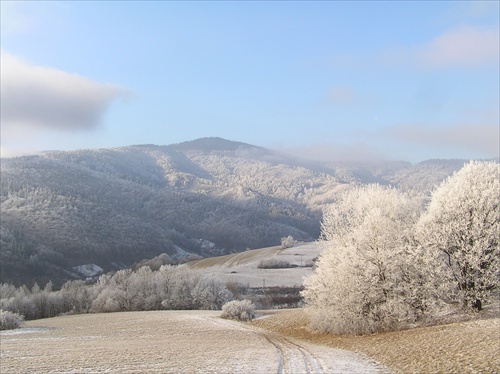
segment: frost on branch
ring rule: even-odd
[[[221,318],[238,320],[239,321],[248,321],[252,320],[255,316],[255,305],[251,301],[247,300],[233,300],[223,305]]]
[[[283,237],[281,240],[281,248],[283,249],[290,248],[294,246],[295,242],[294,238],[290,235],[286,237]]]
[[[22,315],[8,311],[5,311],[0,309],[0,330],[4,330],[13,329],[19,328],[24,319]]]
[[[425,273],[426,260],[415,247],[412,237],[413,228],[418,218],[419,206],[406,196],[396,190],[375,185],[371,185],[350,190],[324,213],[320,242],[324,249],[318,260],[316,271],[306,279],[303,294],[309,310],[313,327],[321,331],[345,334],[363,334],[395,329],[406,323],[419,319],[426,311],[428,304],[424,289],[427,283]]]
[[[466,308],[479,311],[484,303],[488,301],[499,282],[500,264],[499,242],[500,234],[500,165],[493,162],[471,162],[447,179],[433,192],[431,201],[418,226],[418,235],[421,243],[434,251],[436,256],[440,256],[444,265],[444,279],[448,287],[449,296],[453,298],[454,294],[458,294],[458,301]]]
[[[335,333],[362,334],[399,328],[427,316],[443,303],[459,303],[467,309],[479,311],[485,303],[496,297],[500,278],[500,166],[493,162],[471,162],[442,183],[433,193],[426,211],[418,218],[418,208],[408,197],[394,190],[372,185],[351,190],[340,198],[335,205],[326,211],[323,218],[321,242],[324,247],[315,272],[306,280],[303,294],[310,311],[313,326],[320,330]]]

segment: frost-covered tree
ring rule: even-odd
[[[255,305],[249,300],[235,300],[228,302],[222,306],[222,312],[221,316],[222,318],[238,320],[239,321],[251,321],[255,316]]]
[[[162,304],[165,309],[170,309],[185,310],[196,309],[193,295],[193,291],[199,282],[201,277],[201,273],[195,270],[192,270],[185,267],[181,267],[177,268],[172,268],[166,271],[172,271],[176,274],[170,279],[169,291],[165,300],[162,301]]]
[[[22,315],[8,311],[3,311],[5,310],[0,309],[0,330],[6,330],[19,328],[24,319]]]
[[[313,326],[319,330],[334,333],[361,334],[398,328],[400,324],[418,319],[426,308],[426,301],[422,299],[425,293],[418,290],[425,282],[424,270],[421,266],[425,263],[415,249],[412,240],[412,231],[418,218],[419,205],[402,193],[397,190],[376,185],[370,185],[349,190],[336,203],[326,210],[323,217],[320,243],[324,248],[318,260],[315,272],[306,279],[303,294],[310,313]],[[421,282],[411,281],[420,278]]]
[[[459,300],[463,306],[475,310],[481,310],[484,302],[488,300],[493,290],[497,288],[499,283],[500,263],[499,241],[500,237],[500,165],[493,162],[473,162],[467,164],[459,171],[447,179],[433,192],[431,200],[427,210],[419,222],[418,231],[420,242],[427,247],[435,251],[444,261],[448,276],[450,296],[453,297],[452,291],[456,290]]]
[[[67,281],[61,288],[60,293],[65,305],[65,307],[69,312],[77,314],[82,313],[88,313],[92,306],[93,301],[97,298],[98,293],[100,292],[99,287],[94,287],[87,285],[84,280]]]
[[[232,294],[226,287],[223,281],[212,276],[205,275],[201,278],[192,291],[193,301],[196,308],[208,310],[220,310],[224,304],[233,298]]]
[[[290,235],[286,236],[288,237],[283,237],[281,240],[281,248],[283,249],[290,248],[294,246],[295,242],[294,238]]]

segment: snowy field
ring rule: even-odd
[[[154,311],[66,316],[27,322],[22,329],[1,332],[1,351],[0,370],[1,374],[12,373],[264,373],[384,373],[385,369],[374,361],[347,351],[301,341],[262,329],[255,325],[220,319],[218,311]]]
[[[267,318],[256,320],[253,324],[269,331],[273,331],[286,336],[314,343],[361,353],[382,363],[393,372],[398,374],[417,373],[427,374],[442,373],[487,373],[496,374],[500,373],[500,310],[497,304],[489,306],[478,315],[467,321],[462,320],[466,316],[458,314],[448,316],[443,324],[400,331],[361,336],[342,336],[326,334],[312,333],[307,326],[309,322],[306,314],[303,309],[293,309],[281,311],[275,311],[273,315]]]
[[[312,273],[312,260],[320,254],[320,248],[317,242],[307,243],[298,244],[291,248],[281,249],[281,247],[272,247],[247,251],[231,255],[208,258],[188,263],[187,266],[198,269],[202,269],[206,272],[212,274],[225,281],[236,282],[253,287],[270,287],[281,286],[285,287],[302,286],[304,277]],[[297,267],[281,269],[258,269],[260,261],[271,261],[273,260],[286,262]]]

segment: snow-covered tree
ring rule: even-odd
[[[493,290],[497,288],[499,283],[500,263],[499,241],[500,237],[500,165],[493,162],[476,162],[472,161],[447,179],[433,192],[430,204],[419,222],[418,231],[420,242],[425,246],[435,251],[444,261],[450,287],[450,296],[453,297],[453,291],[457,291],[458,298],[462,305],[473,310],[481,310],[483,303],[488,300]]]
[[[346,193],[323,214],[321,242],[324,249],[318,260],[315,272],[306,279],[303,294],[311,315],[313,327],[330,333],[361,334],[397,328],[399,324],[419,319],[426,307],[426,303],[419,288],[427,282],[414,282],[410,280],[424,277],[424,270],[418,266],[424,263],[415,249],[412,240],[412,231],[418,218],[419,205],[402,193],[397,190],[376,185],[354,188]]]
[[[100,291],[101,291],[97,285],[93,287],[88,285],[82,280],[67,281],[62,287],[60,291],[65,307],[68,311],[76,314],[89,312],[92,306],[93,301],[96,299]]]
[[[192,291],[193,301],[196,308],[207,310],[220,310],[225,303],[232,299],[233,295],[226,287],[223,281],[215,277],[207,275],[203,275]]]
[[[221,316],[222,318],[238,320],[239,321],[251,321],[255,316],[255,305],[249,300],[234,300],[228,302],[222,306],[222,312]]]
[[[0,330],[6,330],[19,328],[24,319],[22,315],[8,311],[3,311],[5,310],[0,309]]]
[[[283,237],[281,240],[281,248],[283,249],[290,248],[294,246],[295,242],[294,238],[290,235],[286,236],[288,237]]]

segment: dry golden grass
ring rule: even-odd
[[[268,317],[252,322],[262,328],[315,343],[348,350],[366,355],[380,362],[391,370],[397,373],[500,373],[500,318],[491,318],[419,328],[403,331],[384,333],[366,336],[337,336],[312,332],[308,327],[308,318],[303,309],[296,309],[277,312]]]
[[[149,311],[65,316],[26,322],[24,329],[0,332],[0,374],[39,373],[167,373],[234,374],[301,373],[312,372],[346,374],[384,373],[385,369],[373,361],[345,351],[336,350],[329,347],[303,342],[297,343],[292,339],[243,323],[221,319],[219,311]]]
[[[266,258],[271,257],[279,252],[281,248],[276,246],[266,248],[251,250],[229,255],[213,257],[192,261],[188,263],[188,267],[189,266],[196,269],[203,269],[208,267],[217,266],[222,266],[231,267],[237,265],[243,264],[252,260],[260,258]]]
[[[4,332],[0,335],[0,374],[39,373],[191,373],[212,373],[217,372],[223,374],[258,372],[267,373],[274,369],[274,350],[268,348],[266,338],[245,329],[240,329],[238,323],[219,319],[219,311],[151,311],[77,315],[51,318],[25,322],[24,330]]]

